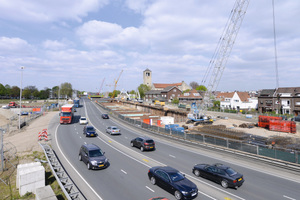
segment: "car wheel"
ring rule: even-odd
[[[228,182],[226,180],[222,180],[221,182],[221,186],[224,188],[228,188]]]
[[[92,169],[91,168],[90,163],[88,161],[87,166],[88,170]]]
[[[141,145],[140,149],[143,153],[144,150],[143,145],[142,147]]]
[[[131,144],[132,148],[134,145],[132,141]]]
[[[194,170],[194,174],[198,177],[200,176],[200,171],[198,170]]]
[[[156,183],[156,179],[153,177],[151,177],[150,181],[154,186]]]
[[[82,161],[82,158],[80,154],[78,158],[79,158],[79,161]]]
[[[174,195],[177,200],[181,200],[182,199],[182,195],[178,190],[174,192],[176,193]]]

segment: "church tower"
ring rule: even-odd
[[[152,74],[151,69],[150,71],[147,67],[147,69],[143,71],[143,84],[147,85],[148,86],[152,87]]]

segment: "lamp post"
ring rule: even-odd
[[[20,88],[20,103],[19,118],[19,131],[21,128],[21,114],[22,102],[21,104],[22,96],[22,85],[23,73],[23,69],[25,69],[25,67],[23,66],[21,66],[21,73]]]

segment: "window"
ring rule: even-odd
[[[150,72],[146,72],[146,76],[150,76]]]
[[[174,89],[173,92],[176,92],[178,90]]]

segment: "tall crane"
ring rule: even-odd
[[[99,95],[100,95],[103,85],[103,84],[105,80],[105,79],[104,77],[99,90]]]
[[[217,46],[204,76],[202,83],[205,85],[207,79],[210,78],[207,86],[207,90],[204,95],[203,101],[201,102],[199,111],[196,111],[199,113],[192,113],[195,119],[202,118],[206,114],[207,108],[210,104],[210,98],[213,91],[215,91],[219,83],[225,68],[227,61],[232,49],[239,30],[245,15],[250,0],[236,0],[236,1],[230,15],[227,23],[220,38]]]
[[[122,69],[118,77],[114,82],[114,88],[113,93],[111,98],[114,98],[115,96],[117,84],[123,71]]]

